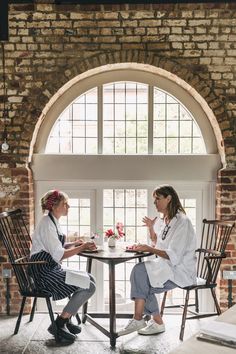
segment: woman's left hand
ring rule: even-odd
[[[138,244],[134,246],[133,245],[134,250],[138,252],[151,252],[149,253],[153,252],[153,248],[146,244]]]
[[[83,244],[85,242],[81,239],[79,239],[74,242],[74,246],[79,246]]]

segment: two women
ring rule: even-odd
[[[162,217],[152,219],[144,217],[143,222],[148,228],[152,244],[148,245],[144,244],[135,246],[136,250],[142,252],[149,252],[157,256],[154,260],[150,260],[143,263],[136,264],[131,273],[131,298],[135,304],[134,316],[122,330],[117,334],[124,335],[136,331],[140,334],[145,335],[157,334],[165,331],[165,326],[159,312],[159,306],[155,295],[177,287],[185,287],[196,283],[196,258],[195,254],[196,244],[196,236],[193,227],[182,206],[176,191],[169,185],[157,187],[153,193],[154,203],[158,212],[162,214]],[[142,315],[148,315],[153,317],[146,325]]]
[[[32,240],[31,261],[45,261],[45,264],[37,265],[32,265],[29,270],[38,288],[47,292],[52,296],[53,300],[59,300],[70,296],[70,299],[60,315],[56,320],[56,334],[52,324],[47,330],[56,337],[60,342],[73,343],[77,335],[81,331],[80,327],[75,325],[71,321],[71,317],[77,313],[79,308],[92,296],[95,291],[95,280],[89,273],[90,281],[88,289],[81,288],[73,285],[69,285],[65,283],[66,273],[61,266],[61,260],[77,255],[85,250],[94,250],[97,246],[92,242],[85,242],[78,240],[74,242],[66,242],[66,238],[60,229],[59,220],[62,216],[66,216],[69,210],[68,197],[64,192],[53,190],[48,192],[42,197],[41,202],[42,211],[47,213],[43,217],[37,226],[33,234]]]
[[[196,243],[196,237],[193,227],[182,206],[176,191],[169,185],[156,188],[153,193],[154,201],[157,211],[163,216],[152,219],[144,217],[143,221],[150,233],[151,245],[143,244],[135,246],[137,251],[144,252],[149,252],[158,257],[154,259],[136,264],[131,273],[131,297],[135,304],[134,316],[117,335],[124,335],[136,331],[140,334],[146,335],[155,334],[165,331],[165,327],[159,312],[158,302],[155,295],[179,286],[184,287],[196,283],[196,259],[195,255]],[[64,298],[72,294],[70,300],[56,320],[57,334],[62,340],[74,342],[75,334],[80,332],[79,328],[71,323],[71,316],[76,314],[80,306],[90,298],[95,290],[95,281],[90,274],[90,289],[82,289],[65,283],[65,272],[61,267],[60,262],[64,259],[80,253],[86,249],[92,250],[96,247],[94,243],[83,243],[79,240],[72,243],[65,243],[65,238],[60,229],[58,221],[61,216],[68,215],[68,198],[63,192],[55,191],[50,191],[41,199],[42,211],[48,211],[48,215],[44,216],[35,230],[33,237],[33,243],[31,253],[31,260],[45,260],[48,264],[31,268],[33,276],[38,286],[50,292],[55,300]],[[151,320],[146,324],[142,315],[152,316]],[[48,330],[55,335],[51,325]]]

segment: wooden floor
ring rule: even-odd
[[[33,323],[28,322],[29,316],[24,316],[22,322],[18,335],[13,335],[16,319],[16,317],[0,316],[0,353],[9,354],[13,353],[18,354],[41,354],[45,353],[68,354],[102,354],[107,353],[118,354],[166,354],[178,347],[182,342],[178,340],[179,334],[181,316],[174,314],[165,315],[164,319],[166,327],[166,332],[158,335],[148,336],[142,336],[134,333],[118,338],[116,348],[111,350],[110,346],[109,339],[90,324],[88,323],[82,325],[82,331],[78,336],[76,340],[72,345],[62,347],[56,345],[52,336],[46,331],[50,323],[48,314],[40,314],[36,313]],[[210,319],[207,319],[187,321],[184,340],[197,333],[200,327]],[[125,325],[127,320],[119,319],[117,322],[117,331]],[[108,326],[108,321],[103,319],[101,323],[105,326]]]

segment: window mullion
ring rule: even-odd
[[[97,141],[98,154],[103,154],[103,86],[98,86],[98,108],[97,112],[98,128],[97,126],[98,132],[98,143]]]
[[[148,90],[148,154],[153,154],[153,115],[154,109],[153,105],[154,101],[153,96],[154,98],[154,90],[153,86],[149,85]]]

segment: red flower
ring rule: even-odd
[[[123,237],[125,234],[123,230],[123,226],[124,227],[122,223],[121,222],[117,222],[116,227],[117,230],[120,237]]]
[[[117,233],[112,230],[113,229],[107,229],[109,230],[105,231],[105,236],[109,238],[109,237],[113,237],[117,239],[118,239],[124,236],[125,234],[123,230],[123,224],[121,222],[117,222],[116,227]]]
[[[105,233],[106,238],[107,237],[110,237],[115,235],[114,231],[112,229],[108,229]]]

